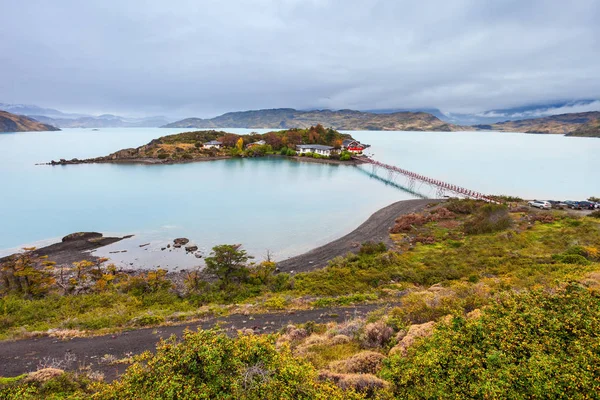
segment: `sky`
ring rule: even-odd
[[[343,109],[435,108],[454,113],[481,113],[491,110],[564,100],[600,99],[600,1],[596,0],[410,0],[111,0],[0,0],[0,102],[34,104],[67,112],[110,113],[135,116],[162,115],[184,117],[210,117],[229,111],[278,107]]]

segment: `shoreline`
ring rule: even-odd
[[[391,204],[375,212],[365,221],[355,229],[342,237],[304,253],[275,263],[281,272],[294,273],[310,271],[325,267],[329,260],[339,256],[343,256],[349,253],[354,253],[359,250],[362,243],[369,241],[385,243],[388,247],[393,244],[388,230],[394,225],[396,219],[402,215],[418,212],[430,204],[444,201],[440,199],[415,199],[411,200],[402,200]]]
[[[375,212],[355,229],[339,238],[312,249],[307,252],[276,262],[280,271],[293,273],[309,271],[326,266],[328,261],[338,256],[342,256],[350,252],[355,252],[359,250],[361,244],[366,241],[385,242],[388,246],[392,244],[389,234],[389,229],[399,216],[419,211],[429,204],[441,201],[434,199],[414,199],[412,200],[402,200],[391,204]],[[37,249],[33,253],[43,256],[48,256],[49,260],[61,264],[68,264],[84,260],[97,261],[99,257],[90,253],[95,250],[132,237],[134,235],[128,235],[121,237],[104,237],[102,233],[92,232],[80,232],[65,236],[61,242],[54,243]],[[141,266],[138,268],[125,268],[129,270],[142,271],[152,269]],[[0,262],[6,261],[10,257],[19,252],[0,258]],[[186,267],[178,269],[183,272]]]
[[[70,160],[62,159],[58,161],[51,160],[51,162],[35,164],[38,165],[63,166],[68,165],[93,164],[129,164],[152,165],[168,165],[215,161],[232,159],[277,158],[285,159],[302,162],[307,162],[327,164],[338,165],[360,165],[366,162],[354,157],[350,160],[344,161],[333,159],[317,158],[294,156],[286,156],[275,154],[260,157],[243,157],[225,156],[205,157],[193,159],[162,160],[155,158],[142,158],[120,159],[109,159],[102,157],[80,160],[76,158]]]

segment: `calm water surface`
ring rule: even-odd
[[[0,134],[0,255],[8,254],[25,244],[44,244],[75,231],[98,231],[110,234],[135,234],[135,238],[103,248],[101,255],[127,248],[128,252],[110,256],[122,262],[173,268],[198,263],[192,255],[159,250],[175,237],[186,236],[205,253],[216,243],[242,243],[249,252],[260,258],[269,249],[279,259],[298,254],[347,233],[384,205],[416,196],[369,176],[369,168],[301,163],[275,159],[234,160],[160,166],[100,164],[52,167],[34,164],[60,158],[86,158],[104,155],[122,148],[140,146],[154,138],[187,129],[130,128],[126,129],[68,129],[58,132]],[[485,193],[505,193],[530,198],[578,199],[600,194],[600,139],[572,138],[556,136],[479,132],[447,133],[400,132],[351,132],[355,137],[372,145],[371,151],[376,159]],[[433,197],[436,190],[416,185],[422,195]],[[243,129],[228,129],[237,133],[251,132]],[[400,177],[395,182],[404,186],[407,182]]]

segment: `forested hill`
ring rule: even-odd
[[[596,112],[572,113],[556,115],[541,118],[502,122],[489,125],[476,125],[475,127],[479,129],[486,129],[500,131],[554,134],[565,134],[569,136],[591,136],[600,137],[600,112]]]
[[[14,132],[37,131],[54,131],[61,130],[53,126],[41,123],[33,119],[24,116],[18,115],[3,111],[0,111],[0,132]]]
[[[200,128],[204,129],[225,128],[278,129],[305,128],[319,124],[339,130],[379,130],[428,131],[451,131],[468,130],[469,128],[447,123],[428,113],[422,112],[399,112],[383,114],[357,111],[353,110],[340,110],[336,111],[326,110],[303,111],[287,108],[280,109],[267,109],[227,113],[211,119],[189,118],[168,124],[162,127],[175,128]]]

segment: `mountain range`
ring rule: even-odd
[[[61,130],[53,126],[44,124],[43,124],[33,119],[20,115],[13,114],[5,111],[0,111],[0,132],[12,132],[35,131],[56,131]]]
[[[466,130],[470,128],[452,124],[444,121],[431,114],[423,112],[409,112],[377,113],[352,110],[320,110],[302,111],[289,108],[281,108],[279,109],[256,110],[239,112],[230,112],[211,119],[189,118],[168,124],[162,127],[173,128],[191,128],[196,129],[231,128],[272,129],[306,128],[319,124],[338,130],[385,130],[390,131],[394,130],[415,131],[455,131]]]
[[[303,128],[319,124],[341,130],[388,130],[433,131],[488,130],[540,133],[566,134],[570,136],[600,136],[600,110],[600,100],[576,100],[492,110],[471,114],[449,113],[434,108],[420,109],[376,109],[361,111],[345,109],[341,110],[321,110],[317,109],[299,110],[287,108],[254,110],[228,113],[212,118],[188,118],[170,123],[166,117],[131,118],[108,114],[96,116],[83,114],[67,113],[51,108],[44,108],[32,105],[0,103],[0,109],[11,113],[24,115],[46,125],[65,128],[162,127],[200,129],[244,128],[257,129],[261,128],[272,129]]]
[[[0,110],[6,111],[14,114],[23,115],[34,119],[42,123],[62,128],[105,128],[128,127],[158,127],[166,124],[170,121],[166,117],[159,116],[139,118],[125,117],[109,114],[105,114],[97,116],[84,114],[66,113],[50,108],[44,108],[34,105],[14,104],[0,103]]]
[[[594,111],[595,112],[574,113],[555,115],[540,118],[528,119],[513,121],[508,121],[487,125],[474,125],[475,128],[486,130],[533,133],[550,134],[565,134],[568,136],[577,136],[600,137],[600,112]]]

